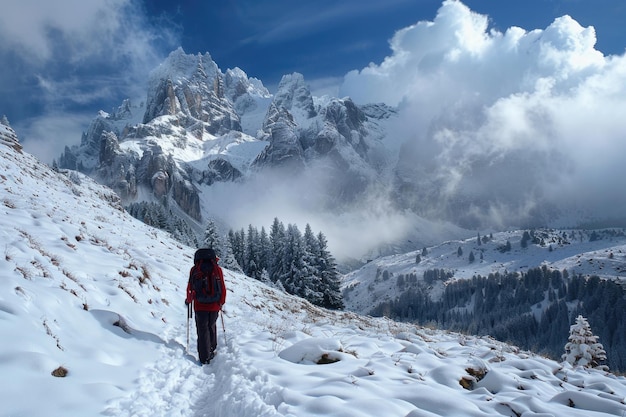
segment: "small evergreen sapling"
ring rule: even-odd
[[[588,368],[594,368],[602,370],[607,370],[608,368],[600,363],[606,360],[606,353],[602,344],[598,342],[598,337],[594,335],[588,322],[582,315],[578,315],[575,325],[570,326],[570,333],[567,344],[565,346],[565,352],[562,356],[563,360],[575,366],[580,366]]]

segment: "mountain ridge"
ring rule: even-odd
[[[381,145],[384,134],[383,124],[395,114],[393,109],[381,104],[358,107],[348,98],[314,98],[302,75],[295,73],[284,76],[275,95],[271,95],[259,80],[249,77],[239,68],[221,71],[209,54],[186,55],[180,47],[150,74],[146,101],[134,106],[129,100],[110,113],[101,112],[83,135],[80,145],[67,146],[57,162],[60,169],[78,169],[117,191],[126,204],[141,201],[152,201],[164,204],[176,204],[193,220],[191,227],[199,231],[208,218],[220,217],[204,205],[200,195],[215,183],[247,182],[251,177],[267,174],[271,177],[303,182],[312,177],[324,178],[327,189],[317,188],[316,199],[328,210],[347,204],[365,192],[376,180],[383,167]],[[165,179],[155,185],[154,178]]]

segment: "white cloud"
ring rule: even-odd
[[[36,157],[44,163],[51,164],[54,159],[58,159],[65,146],[69,146],[76,145],[82,134],[87,128],[95,116],[94,114],[80,114],[74,113],[70,114],[66,113],[57,112],[47,114],[43,116],[26,120],[19,124],[14,126],[26,151]]]
[[[36,0],[22,0],[3,5],[0,15],[0,58],[12,63],[1,71],[2,101],[10,119],[28,117],[50,113],[55,114],[62,110],[71,113],[88,106],[101,106],[128,97],[145,96],[145,75],[163,59],[161,51],[177,45],[175,29],[170,25],[156,25],[147,19],[140,2],[133,0],[59,0],[52,2],[43,2]],[[20,85],[19,94],[9,89],[13,85]],[[13,101],[21,103],[21,109],[11,105]]]
[[[22,0],[4,6],[0,18],[0,32],[4,40],[3,47],[17,50],[25,58],[32,61],[45,61],[53,58],[55,42],[62,42],[72,49],[72,60],[99,51],[101,48],[116,31],[120,30],[122,22],[121,14],[131,3],[127,0],[96,0],[87,2],[80,0],[63,0],[52,2],[43,2],[36,0]]]
[[[596,214],[612,215],[607,209],[617,212],[626,208],[626,198],[614,194],[623,187],[626,167],[620,160],[625,153],[624,136],[626,121],[620,114],[626,114],[626,56],[606,57],[594,48],[596,40],[594,27],[583,27],[568,16],[558,18],[544,30],[527,31],[514,27],[503,33],[489,30],[487,17],[473,12],[459,1],[446,0],[432,22],[419,22],[396,33],[390,43],[392,52],[384,61],[346,75],[340,92],[361,103],[383,101],[401,108],[401,117],[392,135],[404,137],[411,152],[403,152],[404,166],[413,169],[414,180],[419,183],[426,174],[436,186],[441,205],[449,198],[463,195],[492,201],[482,216],[506,221],[502,211],[515,212],[514,218],[522,219],[542,201],[564,206],[577,204]]]
[[[310,88],[311,94],[315,97],[321,97],[326,95],[332,97],[339,97],[339,86],[341,85],[342,79],[339,77],[325,77],[306,81]]]

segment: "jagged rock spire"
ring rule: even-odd
[[[278,89],[273,102],[276,107],[283,107],[288,110],[293,112],[297,108],[302,110],[308,118],[315,117],[317,113],[314,104],[311,92],[307,84],[305,83],[303,75],[299,73],[293,73],[283,76],[279,84]]]
[[[241,131],[240,117],[235,110],[231,101],[225,98],[224,75],[220,70],[209,54],[186,55],[180,47],[169,55],[167,59],[152,72],[150,77],[146,111],[142,123],[148,123],[160,116],[175,116],[181,126],[187,128],[194,126],[212,134],[224,133],[231,130]]]

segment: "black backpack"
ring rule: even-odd
[[[210,247],[197,250],[194,256],[194,266],[191,271],[190,278],[191,282],[191,286],[195,294],[195,301],[204,304],[210,304],[219,302],[224,290],[219,275],[215,270],[217,261],[215,253]]]

